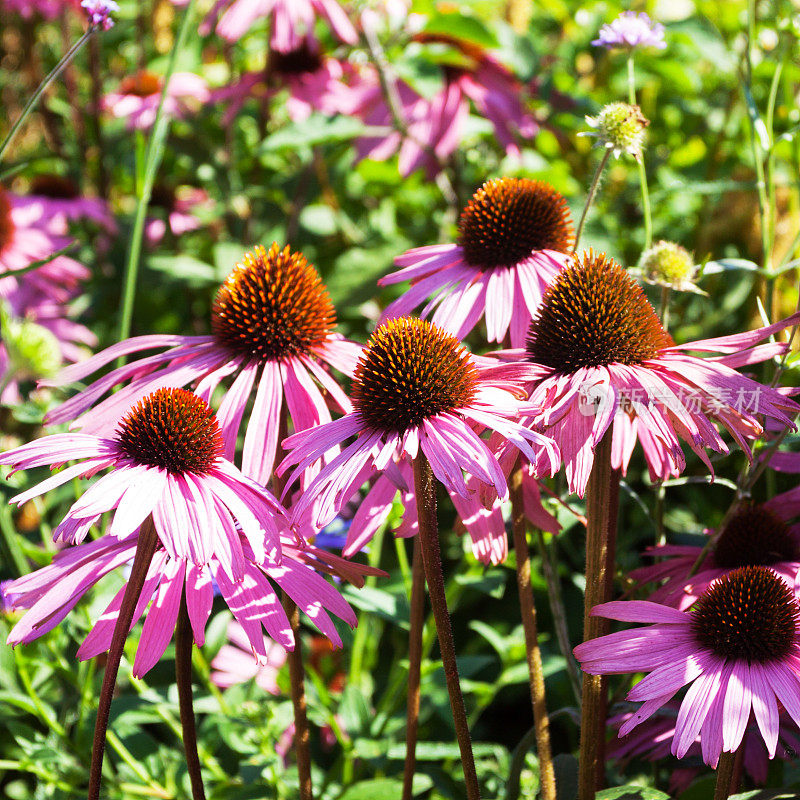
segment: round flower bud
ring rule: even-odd
[[[613,154],[617,157],[624,152],[639,160],[643,148],[646,128],[649,124],[638,106],[620,102],[605,105],[595,117],[586,116],[586,121],[596,132],[584,134],[597,137],[600,145],[613,150]]]
[[[665,286],[681,291],[696,291],[694,281],[697,271],[693,256],[683,247],[675,243],[663,240],[657,242],[649,249],[643,252],[638,266],[642,276],[649,283]]]

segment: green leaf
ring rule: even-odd
[[[331,118],[320,114],[314,114],[305,121],[289,124],[269,136],[261,143],[260,152],[266,153],[288,147],[294,149],[303,146],[311,146],[328,142],[345,141],[363,135],[367,129],[361,121],[353,117],[339,116]]]
[[[444,35],[450,39],[454,38],[473,43],[489,48],[498,47],[497,37],[476,17],[462,12],[453,13],[438,13],[431,17],[423,30],[423,33]]]
[[[312,204],[304,207],[299,216],[299,222],[305,229],[318,236],[329,236],[335,234],[338,229],[337,214],[330,206],[322,204]]]
[[[218,277],[217,272],[213,266],[186,254],[170,255],[151,256],[147,261],[148,268],[168,275],[172,278],[183,282],[191,286],[201,287],[218,283]]]
[[[608,789],[598,792],[595,796],[595,800],[670,800],[670,796],[662,792],[652,788],[633,785],[627,785]]]
[[[402,794],[402,782],[392,779],[382,778],[369,781],[362,781],[351,786],[340,796],[339,800],[396,800]],[[433,783],[432,779],[426,775],[418,774],[413,777],[413,795],[419,795],[432,787]]]

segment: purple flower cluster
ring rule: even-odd
[[[632,48],[647,46],[663,49],[667,47],[664,38],[664,26],[659,23],[654,23],[645,12],[626,11],[611,23],[602,26],[599,33],[599,39],[593,40],[592,45],[609,48]]]

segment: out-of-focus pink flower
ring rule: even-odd
[[[288,53],[300,46],[303,39],[313,33],[314,20],[318,16],[326,19],[334,34],[342,41],[352,45],[358,41],[358,36],[346,13],[337,0],[218,0],[200,28],[201,33],[207,34],[216,23],[216,32],[228,41],[236,41],[244,35],[258,18],[270,16],[271,32],[270,48]]]
[[[103,99],[103,108],[117,118],[126,118],[129,129],[147,129],[153,125],[158,107],[163,86],[163,79],[154,73],[146,71],[140,71],[122,80],[118,91],[107,94]],[[188,115],[192,108],[209,101],[210,93],[204,79],[192,73],[177,72],[172,75],[164,101],[164,113],[174,117],[182,118]]]
[[[276,696],[280,691],[277,682],[277,676],[287,659],[287,653],[284,647],[268,637],[264,636],[264,648],[266,655],[257,661],[253,656],[252,646],[244,628],[233,618],[228,625],[227,632],[228,642],[222,646],[211,663],[212,672],[210,678],[213,683],[223,689],[254,679],[259,688]]]
[[[629,10],[622,13],[612,22],[601,27],[598,39],[592,41],[592,45],[605,47],[609,49],[618,48],[632,49],[637,47],[650,46],[659,49],[667,48],[664,38],[665,29],[662,24],[653,22],[647,14],[643,12],[637,13]]]
[[[102,28],[104,30],[109,30],[114,24],[111,14],[119,11],[118,3],[114,0],[82,0],[81,5],[85,12],[91,25]]]
[[[0,3],[4,10],[15,12],[28,19],[37,14],[47,19],[53,19],[57,18],[62,10],[68,7],[77,8],[78,4],[77,0],[3,0]]]
[[[341,113],[348,113],[355,103],[354,98],[360,96],[360,89],[352,87],[357,75],[355,68],[347,62],[322,55],[316,43],[309,39],[304,39],[299,48],[285,53],[275,50],[270,53],[267,70],[245,73],[234,83],[213,91],[211,96],[213,101],[228,102],[228,109],[223,120],[227,124],[232,120],[249,97],[266,95],[273,96],[285,88],[290,92],[286,104],[288,116],[295,121],[304,121],[315,111],[331,116]]]
[[[145,239],[151,246],[160,243],[168,231],[175,237],[202,227],[204,222],[194,213],[200,209],[212,207],[213,203],[207,192],[202,188],[188,186],[180,187],[174,191],[164,186],[156,186],[153,191],[148,209],[150,213],[145,221]]]
[[[117,225],[106,201],[96,197],[82,197],[74,183],[67,178],[55,175],[39,175],[32,180],[29,194],[24,196],[13,196],[10,201],[17,211],[18,219],[26,224],[43,228],[54,235],[64,235],[68,233],[69,222],[84,219],[93,221],[110,233],[117,231]]]

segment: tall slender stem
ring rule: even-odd
[[[176,676],[183,743],[187,761],[187,767],[190,778],[193,800],[205,800],[205,795],[197,746],[197,740],[192,691],[192,657],[193,635],[187,609],[185,591],[182,595],[175,636],[175,658]]]
[[[103,758],[112,698],[124,646],[143,585],[159,540],[153,521],[150,515],[141,526],[136,550],[130,576],[127,583],[115,625],[113,633],[99,699],[97,717],[94,735],[89,779],[88,800],[99,800]]]
[[[592,607],[610,600],[614,568],[614,556],[619,498],[620,472],[611,468],[612,429],[610,427],[596,448],[586,493],[587,532],[586,537],[586,579],[584,617],[584,642],[604,635],[608,630],[608,620],[590,616]],[[579,771],[579,800],[592,800],[603,782],[607,700],[606,682],[603,676],[583,674]]]
[[[295,750],[298,767],[300,800],[314,800],[311,772],[310,739],[307,715],[307,708],[304,687],[304,670],[300,636],[299,611],[295,602],[284,593],[283,604],[292,629],[295,644],[294,649],[288,652],[287,656],[290,678],[292,703],[294,711],[295,729]]]
[[[7,151],[18,133],[48,87],[54,82],[83,46],[96,31],[96,27],[92,26],[72,46],[53,69],[45,78],[28,101],[19,117],[0,146],[0,161],[1,163]]]
[[[541,652],[539,647],[536,611],[531,583],[531,567],[526,533],[527,523],[525,518],[522,487],[523,471],[518,461],[511,476],[510,485],[510,495],[512,507],[512,528],[516,561],[517,584],[526,649],[537,749],[542,800],[556,800],[555,776],[552,755]]]
[[[600,181],[603,172],[612,153],[611,149],[606,148],[595,172],[592,181],[576,232],[573,248],[573,253],[577,252],[582,233],[589,210],[594,200]]]
[[[730,795],[736,760],[737,753],[721,752],[716,770],[716,782],[713,800],[726,800]]]
[[[410,603],[409,652],[409,664],[406,725],[406,753],[404,766],[402,800],[411,800],[416,760],[416,747],[418,735],[418,723],[420,704],[420,691],[422,648],[422,636],[425,618],[425,580],[420,536],[415,536],[412,557],[412,579]]]
[[[638,166],[643,212],[645,231],[645,242],[644,249],[646,250],[650,248],[652,244],[652,219],[646,171],[642,154],[637,160]],[[628,79],[629,99],[630,105],[636,105],[635,81],[633,51],[631,51],[627,61],[628,71]]]
[[[450,617],[447,605],[439,542],[434,476],[426,457],[420,452],[413,462],[414,480],[423,565],[436,627],[465,780],[467,800],[480,800],[480,793],[463,696],[461,691]]]

